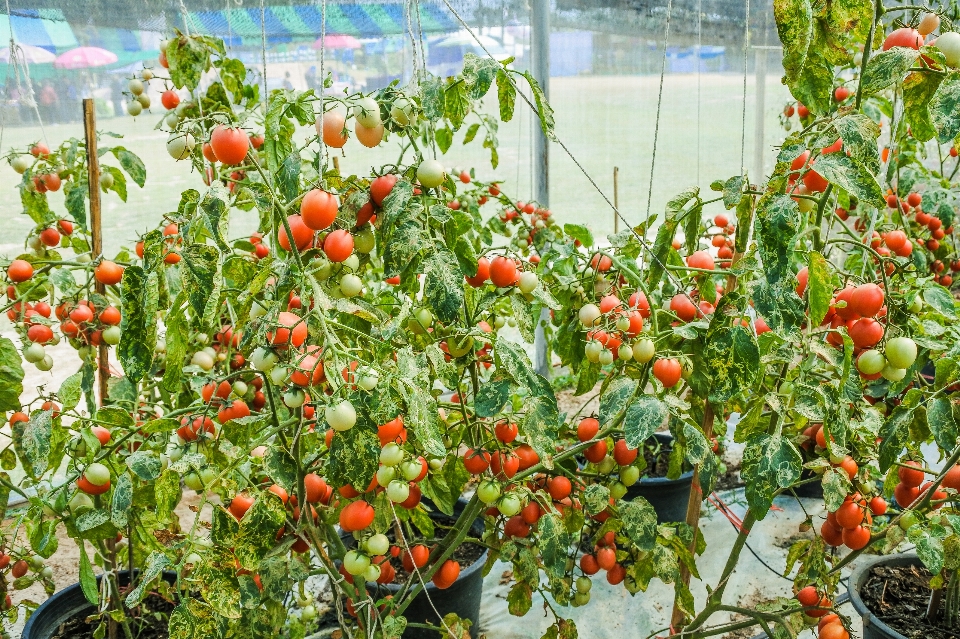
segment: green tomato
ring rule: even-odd
[[[501,498],[497,503],[497,507],[501,514],[507,517],[511,517],[519,513],[523,506],[521,499],[516,495],[512,493],[508,493]]]
[[[118,326],[109,326],[103,330],[102,335],[103,342],[109,345],[115,345],[119,344],[122,336],[122,329]]]
[[[390,442],[382,448],[379,459],[381,464],[390,467],[398,465],[403,459],[403,451],[399,445],[394,442]]]
[[[886,358],[892,367],[903,369],[909,368],[916,360],[918,351],[916,343],[910,337],[897,337],[887,341],[885,351]]]
[[[30,363],[36,363],[41,362],[46,354],[43,345],[37,343],[33,343],[24,349],[23,354],[25,360]]]
[[[899,520],[898,524],[902,530],[906,531],[913,526],[919,523],[919,518],[914,511],[905,511]]]
[[[298,388],[292,388],[283,394],[283,403],[289,408],[299,408],[306,402],[306,396],[303,390]]]
[[[600,364],[604,366],[612,364],[613,360],[613,353],[609,349],[603,348],[600,353],[598,360]]]
[[[589,593],[592,588],[592,581],[589,577],[585,576],[581,576],[576,579],[575,585],[578,592]]]
[[[314,605],[310,604],[303,607],[300,611],[300,615],[301,619],[305,622],[310,622],[316,619],[318,615],[317,609]]]
[[[518,286],[521,292],[525,294],[531,293],[539,286],[539,279],[536,273],[525,271],[520,275]]]
[[[603,346],[598,340],[590,340],[585,347],[585,355],[588,360],[593,363],[599,362],[601,354],[604,350]]]
[[[618,349],[617,353],[619,358],[624,361],[630,361],[633,357],[633,350],[630,345],[626,344],[622,344]]]
[[[275,367],[272,367],[268,374],[270,379],[273,384],[278,386],[282,385],[286,382],[289,372],[286,367],[279,366]]]
[[[610,496],[616,499],[621,499],[627,492],[627,486],[623,483],[619,481],[613,481],[609,487]]]
[[[414,481],[419,477],[423,469],[421,462],[418,460],[407,460],[400,465],[400,471],[403,478],[408,481]]]
[[[391,466],[380,466],[376,473],[376,478],[379,485],[386,486],[396,478],[397,472],[395,467]]]
[[[639,480],[640,474],[640,470],[635,466],[626,466],[621,468],[619,474],[621,482],[626,486],[632,486]]]
[[[414,110],[414,105],[412,101],[405,97],[400,97],[396,99],[391,107],[390,114],[392,119],[401,126],[407,126],[410,122],[413,116]]]
[[[347,273],[342,276],[340,283],[340,290],[346,298],[354,297],[362,292],[363,286],[362,280],[357,276],[351,273]]]
[[[109,482],[110,478],[110,471],[105,465],[95,462],[88,465],[84,471],[84,476],[89,482],[95,486],[102,486]]]
[[[364,571],[363,576],[364,580],[370,582],[376,582],[379,578],[381,574],[381,568],[377,565],[372,564]]]
[[[893,367],[889,364],[887,364],[880,373],[887,381],[896,382],[902,380],[906,375],[906,369]]]
[[[401,480],[392,480],[387,487],[387,495],[390,500],[395,503],[400,503],[405,501],[408,499],[410,492],[409,484],[405,481]]]
[[[860,372],[866,375],[874,375],[881,372],[887,364],[883,354],[874,348],[861,353],[857,360],[857,367]]]
[[[368,227],[354,236],[354,248],[358,253],[367,254],[373,250],[375,246],[375,237],[373,231]]]
[[[184,484],[189,488],[197,492],[201,491],[203,489],[203,485],[201,480],[198,474],[193,471],[189,471],[184,477]]]
[[[626,332],[630,327],[630,321],[628,317],[622,316],[616,320],[616,326],[617,330]]]
[[[359,100],[354,108],[354,116],[361,125],[367,128],[377,128],[381,123],[380,108],[378,103],[373,97],[366,97]]]
[[[204,487],[211,487],[217,478],[217,472],[212,466],[205,466],[198,472],[201,483]]]
[[[611,473],[617,466],[615,459],[610,455],[608,455],[600,461],[598,465],[598,469],[600,473],[606,475]]]
[[[589,303],[580,308],[578,315],[582,324],[587,327],[595,326],[601,315],[600,309],[595,304]]]
[[[422,186],[426,188],[435,188],[441,185],[444,180],[444,170],[442,165],[439,161],[431,159],[424,159],[417,168],[417,178]]]
[[[497,481],[490,479],[486,479],[480,483],[477,489],[477,495],[480,501],[487,505],[495,503],[500,497],[502,493],[501,487]]]
[[[242,397],[246,395],[248,391],[248,385],[241,380],[237,380],[232,386],[232,390],[234,394],[238,397]]]
[[[344,555],[343,564],[348,573],[355,576],[363,574],[370,565],[370,558],[364,554],[356,550],[350,550]]]
[[[379,533],[368,538],[365,543],[366,550],[371,554],[375,556],[382,555],[386,555],[389,550],[390,543],[386,535]]]
[[[956,68],[960,65],[960,33],[954,32],[947,32],[941,34],[936,40],[934,44],[944,55],[945,60],[948,66]]]
[[[655,356],[655,346],[653,341],[649,339],[642,339],[633,344],[632,349],[634,359],[639,363],[643,364],[649,362]]]
[[[143,109],[142,104],[138,100],[134,99],[127,103],[126,109],[129,115],[135,117],[141,114]],[[174,155],[174,151],[170,149],[170,142],[168,142],[168,152],[176,159],[183,159]]]
[[[353,406],[349,400],[344,400],[335,406],[328,406],[325,410],[325,418],[329,425],[336,431],[345,431],[351,429],[355,424],[357,419],[357,415]]]
[[[379,373],[375,370],[371,368],[367,368],[362,371],[357,383],[360,388],[366,391],[370,391],[377,386],[379,379]]]
[[[589,603],[591,597],[590,592],[579,592],[579,591],[574,594],[574,605],[579,606],[583,606]]]
[[[211,371],[215,363],[214,358],[204,351],[198,351],[191,357],[191,364],[198,366],[205,371]]]
[[[30,156],[26,154],[22,154],[16,156],[11,162],[12,168],[19,174],[23,174],[29,169],[32,164],[32,160]]]
[[[72,514],[76,515],[94,508],[94,503],[90,496],[79,490],[71,499],[68,505]]]

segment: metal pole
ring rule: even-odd
[[[549,86],[550,80],[550,0],[532,0],[532,74],[540,85],[547,100],[550,96]],[[547,140],[540,126],[533,127],[535,167],[534,197],[541,206],[549,207],[549,150]]]
[[[754,172],[753,181],[757,184],[762,182],[765,173],[764,169],[765,145],[765,99],[767,64],[768,13],[764,11],[764,34],[763,47],[755,47],[755,109]]]
[[[550,0],[532,0],[532,74],[542,88],[545,98],[549,101],[550,66],[549,59],[550,37]],[[534,196],[539,205],[545,208],[549,206],[549,153],[548,142],[541,126],[533,126],[534,159]],[[543,306],[535,329],[534,352],[534,366],[537,373],[548,378],[551,370],[547,345],[543,326],[550,321],[549,309]]]
[[[102,259],[102,234],[100,186],[99,177],[100,172],[97,149],[95,106],[94,99],[83,99],[83,110],[88,171],[88,180],[90,207],[91,251],[93,260]],[[102,342],[98,349],[98,384],[101,405],[105,404],[108,394],[108,381],[110,377],[108,355],[108,346]],[[105,284],[95,280],[95,291],[101,295],[105,295]]]

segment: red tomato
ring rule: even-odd
[[[672,359],[658,359],[654,364],[652,369],[655,377],[663,384],[665,388],[670,388],[676,385],[680,380],[682,373],[682,368],[678,360]]]
[[[362,530],[370,526],[373,522],[375,514],[374,508],[368,503],[362,500],[358,500],[351,503],[342,510],[339,517],[339,522],[342,529],[347,532],[352,532]]]
[[[328,228],[336,219],[338,208],[336,197],[332,194],[321,189],[313,189],[306,194],[301,202],[300,211],[303,222],[310,229],[319,231]]]
[[[614,458],[618,465],[622,466],[626,466],[634,462],[638,455],[638,449],[630,449],[627,445],[626,441],[621,439],[616,442],[614,448]]]
[[[354,240],[352,235],[346,230],[340,229],[329,233],[324,240],[323,249],[327,256],[332,262],[339,263],[345,261],[353,253],[354,247]]]
[[[490,279],[497,288],[502,288],[512,286],[517,280],[517,267],[515,262],[511,259],[501,256],[495,256],[490,264]]]
[[[489,278],[490,276],[490,261],[485,257],[480,257],[478,260],[477,273],[474,277],[465,276],[466,281],[472,286],[476,288],[482,287]]]
[[[901,466],[898,470],[898,477],[903,485],[910,487],[918,487],[923,483],[925,475],[921,469],[921,465],[915,461],[908,461],[903,464],[908,467]]]
[[[95,269],[95,276],[98,281],[106,285],[113,285],[117,284],[121,281],[124,269],[120,265],[108,260],[103,260]]]
[[[458,562],[449,558],[434,575],[432,579],[433,584],[439,589],[444,589],[448,588],[454,584],[459,576],[461,568]]]
[[[289,225],[298,250],[302,251],[309,247],[312,243],[314,235],[313,231],[305,224],[302,218],[299,214],[292,214],[286,219]],[[288,252],[292,250],[290,242],[285,228],[281,227],[278,232],[278,241],[281,247]]]
[[[883,50],[886,51],[893,47],[906,47],[918,50],[923,43],[923,38],[917,30],[908,27],[904,27],[891,32],[886,38],[882,46]]]
[[[246,133],[241,129],[219,125],[212,130],[210,143],[215,156],[223,163],[229,165],[235,165],[243,162],[250,148],[250,142]]]
[[[577,436],[580,442],[585,442],[594,438],[597,434],[599,430],[599,421],[593,417],[583,418],[578,426],[577,431]]]
[[[170,89],[161,94],[161,103],[166,110],[171,110],[177,107],[181,101],[179,94],[174,90]],[[160,57],[165,57],[163,52]]]

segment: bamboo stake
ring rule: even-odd
[[[95,104],[93,99],[83,99],[83,109],[88,171],[88,181],[90,206],[91,252],[93,260],[102,259],[102,236],[100,174],[97,147]],[[98,387],[101,406],[106,402],[108,391],[108,381],[110,376],[108,354],[108,346],[102,342],[98,348]],[[105,284],[95,280],[95,291],[101,295],[105,294]]]

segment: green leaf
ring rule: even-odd
[[[210,68],[210,51],[199,39],[181,35],[170,39],[165,51],[169,67],[170,79],[177,88],[187,87],[192,91],[198,87],[202,74]]]
[[[425,274],[424,293],[438,319],[445,324],[453,323],[459,318],[462,312],[464,300],[464,295],[463,291],[464,281],[457,258],[446,247],[438,246],[424,258],[423,266]]]
[[[450,129],[446,127],[441,127],[436,129],[435,134],[435,139],[442,154],[446,154],[452,145],[454,132]]]
[[[160,521],[168,521],[171,514],[180,501],[181,495],[181,489],[180,476],[175,470],[167,469],[161,474],[154,487],[155,507],[157,516]]]
[[[141,450],[134,451],[126,460],[126,464],[137,477],[144,481],[151,481],[159,477],[162,469],[162,462],[156,453],[146,450]]]
[[[960,430],[953,414],[952,402],[948,399],[943,397],[938,397],[931,400],[927,407],[926,415],[928,425],[935,440],[942,450],[951,450],[957,446],[957,439],[960,435]]]
[[[723,201],[725,208],[730,209],[737,206],[743,196],[743,188],[747,181],[745,176],[733,176],[724,183],[722,189]]]
[[[563,226],[564,233],[569,236],[578,241],[586,248],[592,247],[594,243],[594,239],[591,232],[586,226],[568,223]]]
[[[609,384],[600,398],[599,415],[599,420],[602,428],[609,426],[620,412],[626,409],[628,402],[635,395],[638,385],[637,381],[624,376],[615,379]]]
[[[88,555],[82,541],[78,543],[80,558],[80,568],[79,581],[81,586],[81,590],[89,603],[95,606],[99,604],[99,594],[97,581]]]
[[[366,489],[378,469],[380,447],[378,438],[374,433],[358,425],[347,431],[336,433],[333,439],[327,465],[327,478],[334,486],[350,485],[359,490]]]
[[[49,467],[49,458],[51,451],[51,439],[53,430],[52,417],[52,411],[34,411],[27,422],[19,421],[11,425],[13,444],[25,472],[33,479],[38,479]]]
[[[64,410],[70,410],[76,407],[79,403],[82,393],[81,387],[82,377],[82,372],[77,372],[63,381],[57,393],[57,395],[61,402]]]
[[[706,339],[707,345],[703,355],[707,368],[707,374],[711,381],[709,401],[715,403],[722,403],[742,393],[751,387],[760,371],[760,354],[754,333],[742,326],[732,326],[709,332]]]
[[[884,206],[884,202],[882,190],[875,177],[865,168],[854,161],[843,153],[833,153],[817,157],[814,166],[815,170],[825,179],[855,196],[862,202],[880,207]]]
[[[812,39],[813,13],[810,0],[774,0],[773,7],[779,38],[783,46],[783,67],[785,71],[784,84],[791,84],[797,80],[803,68]]]
[[[432,455],[442,457],[446,452],[440,432],[436,400],[423,388],[408,380],[400,380],[397,387],[407,407],[407,424],[413,431],[426,452]],[[377,472],[375,459],[373,472]],[[375,444],[379,452],[379,443]]]
[[[445,105],[444,87],[442,79],[434,76],[430,76],[420,83],[421,96],[421,100],[424,116],[431,121],[436,121],[443,117]]]
[[[648,270],[647,281],[650,286],[659,286],[664,275],[667,261],[681,216],[682,210],[693,200],[698,199],[699,187],[691,187],[669,200],[666,206],[664,223],[659,228],[654,244]]]
[[[623,524],[621,532],[633,542],[641,552],[648,552],[653,550],[656,545],[657,535],[657,513],[644,497],[637,497],[630,501],[618,501],[617,506],[620,520]]]
[[[526,414],[522,423],[522,431],[530,445],[538,455],[541,461],[548,469],[553,467],[552,458],[554,454],[559,435],[560,418],[556,401],[552,396],[534,395],[526,399],[524,406]]]
[[[239,530],[235,539],[234,553],[242,566],[249,570],[255,570],[259,563],[276,544],[276,536],[278,531],[284,523],[286,518],[284,505],[280,498],[272,493],[266,492],[261,494],[240,521]]]
[[[481,387],[475,398],[475,410],[478,417],[492,417],[499,413],[510,397],[511,383],[508,379],[497,379],[484,383]]]
[[[113,486],[113,490],[111,506],[111,522],[120,529],[127,527],[128,517],[128,513],[132,505],[133,499],[133,488],[132,483],[128,474],[124,473],[119,476]]]
[[[884,474],[899,457],[909,436],[909,426],[913,419],[914,408],[905,406],[901,404],[895,408],[886,421],[880,431],[879,436],[881,440],[878,459],[880,471]]]
[[[790,269],[790,255],[793,250],[796,236],[799,231],[801,223],[799,207],[793,199],[784,194],[768,195],[762,197],[758,204],[756,215],[756,236],[767,282],[773,284],[793,275]]]
[[[809,255],[808,272],[807,295],[810,311],[810,320],[812,325],[819,326],[829,311],[830,303],[837,285],[837,277],[830,269],[830,264],[821,254],[812,250]]]
[[[136,586],[133,590],[128,593],[124,601],[127,607],[133,608],[141,603],[146,595],[151,591],[155,581],[171,563],[165,554],[159,551],[152,551],[144,562],[145,566]]]
[[[210,605],[203,602],[198,598],[185,598],[170,614],[168,629],[168,639],[220,639],[221,635],[220,626],[221,620]]]
[[[944,143],[954,140],[960,132],[960,73],[952,72],[939,84],[939,87],[927,106],[932,124],[936,130],[939,142]]]
[[[566,572],[567,553],[571,542],[571,536],[566,530],[560,517],[552,513],[548,513],[540,519],[538,525],[540,556],[544,571],[549,578],[556,579],[562,578]]]
[[[165,325],[166,330],[165,335],[166,352],[164,372],[161,386],[168,392],[177,392],[180,386],[182,374],[188,343],[188,327],[185,316],[184,292],[180,291],[171,306],[166,318]]]
[[[201,244],[190,244],[181,251],[182,258],[180,271],[183,288],[187,295],[188,300],[196,316],[203,317],[208,302],[214,287],[214,280],[217,274],[219,253],[215,247]]]
[[[956,318],[955,300],[950,292],[942,286],[932,283],[928,283],[922,292],[923,300],[941,314],[952,319]]]
[[[843,149],[855,161],[875,175],[880,169],[880,160],[877,141],[880,133],[880,128],[876,122],[866,115],[859,113],[851,113],[836,120],[833,124],[843,142]]]
[[[79,179],[77,183],[70,182],[64,187],[65,201],[65,206],[67,210],[76,223],[83,229],[87,228],[87,218],[85,201],[87,196],[88,186],[85,180],[81,181]]]
[[[511,121],[514,115],[517,91],[513,82],[506,71],[501,69],[497,72],[496,81],[498,96],[499,112],[501,121],[506,122]]]
[[[120,163],[122,168],[139,187],[144,188],[146,177],[146,167],[140,158],[134,153],[122,147],[115,147],[110,150]]]
[[[470,100],[468,94],[468,89],[466,83],[462,81],[454,81],[453,84],[447,86],[444,91],[444,115],[450,123],[454,131],[458,131],[470,110]]]
[[[668,409],[665,403],[654,395],[642,395],[630,404],[626,414],[623,426],[627,446],[632,449],[640,449],[645,443],[664,422],[668,415]]]
[[[466,145],[473,141],[479,131],[480,127],[480,123],[472,123],[468,128],[464,136],[463,144]]]
[[[297,478],[297,469],[296,462],[290,454],[280,447],[272,446],[264,458],[264,471],[272,481],[291,492],[296,486]]]
[[[122,317],[121,325],[122,335],[118,350],[118,357],[127,377],[136,382],[142,380],[149,371],[153,359],[157,336],[158,278],[156,273],[146,273],[143,268],[133,264],[125,269],[121,283]]]
[[[228,213],[230,196],[222,184],[217,183],[207,191],[199,205],[204,214],[212,236],[218,247],[224,251],[229,251],[230,248],[225,238],[228,231],[229,223]]]
[[[914,72],[908,75],[904,83],[903,100],[905,115],[913,137],[922,142],[929,141],[937,135],[928,106],[941,83],[943,75],[929,73]]]
[[[753,436],[749,439],[743,453],[742,476],[746,484],[745,495],[748,503],[756,514],[758,520],[763,520],[773,502],[773,495],[778,488],[787,488],[799,479],[801,473],[803,460],[799,452],[791,442],[779,434],[772,436],[762,432]]]
[[[25,186],[20,185],[21,201],[23,205],[24,211],[37,225],[48,226],[56,222],[57,216],[50,210],[46,194],[35,191],[28,191]]]
[[[555,142],[558,141],[554,132],[555,123],[552,108],[548,103],[542,89],[536,79],[528,72],[524,72],[523,74],[527,81],[534,97],[541,128],[546,138]]]
[[[800,75],[795,81],[789,84],[792,95],[809,108],[811,114],[822,115],[830,111],[833,88],[833,66],[814,45],[809,52]]]
[[[862,92],[865,98],[881,91],[900,81],[917,60],[919,56],[919,51],[906,47],[893,47],[888,50],[877,53],[870,58],[861,81]]]
[[[0,412],[15,411],[21,409],[20,396],[23,391],[24,372],[21,363],[20,354],[12,341],[5,337],[0,337]]]

